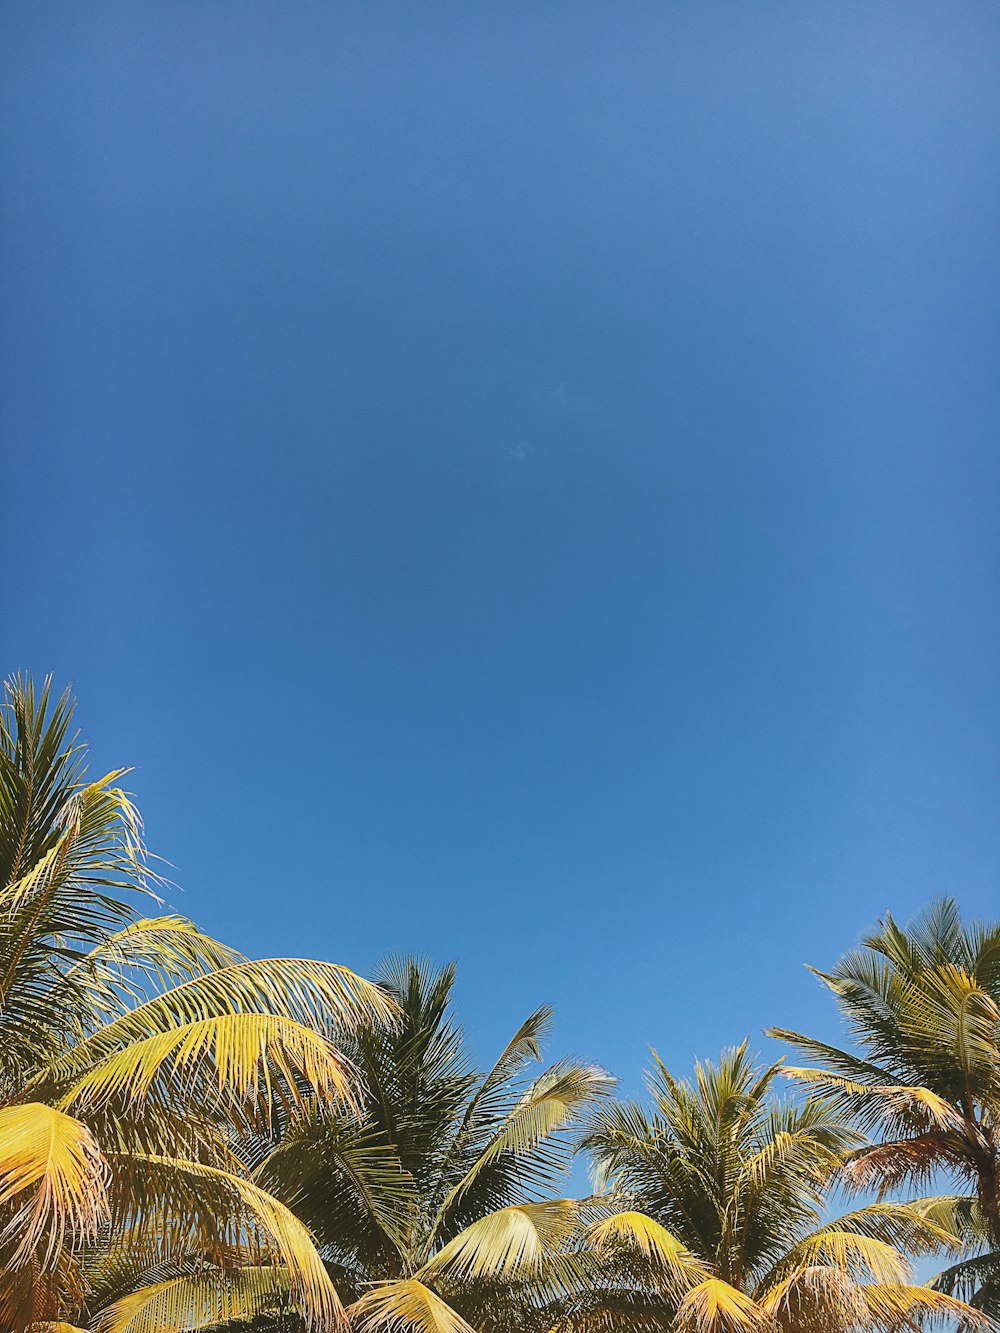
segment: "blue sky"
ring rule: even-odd
[[[556,1049],[599,1059],[635,1089],[649,1044],[677,1068],[773,1021],[832,1035],[835,1015],[801,964],[828,964],[887,908],[902,917],[947,891],[974,913],[997,913],[1000,304],[998,7],[906,4],[9,4],[4,13],[2,139],[3,664],[74,682],[97,765],[130,764],[152,847],[173,863],[178,907],[250,952],[325,955],[369,971],[384,953],[408,949],[460,960],[463,1009],[484,1055],[540,1000],[558,1005]]]

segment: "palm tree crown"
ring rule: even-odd
[[[200,1328],[229,1315],[294,1306],[316,1327],[343,1326],[342,1305],[304,1225],[256,1183],[232,1148],[237,1136],[321,1106],[344,1107],[354,1095],[354,1078],[338,1044],[351,1026],[388,1020],[393,1006],[378,989],[341,967],[295,960],[249,961],[175,915],[160,914],[135,808],[119,785],[120,771],[87,781],[83,750],[70,736],[72,704],[21,678],[8,682],[0,715],[0,1327],[11,1330],[90,1321],[104,1333],[150,1333],[159,1328]]]
[[[403,1015],[399,1027],[369,1026],[360,1031],[348,1051],[367,1089],[360,1112],[293,1128],[264,1162],[256,1177],[293,1207],[317,1235],[339,1290],[352,1299],[352,1326],[368,1331],[405,1329],[409,1333],[512,1329],[527,1324],[576,1222],[575,1204],[549,1197],[564,1172],[573,1147],[568,1133],[582,1110],[606,1089],[609,1081],[599,1069],[570,1062],[558,1063],[529,1079],[525,1070],[538,1058],[550,1011],[540,1008],[521,1025],[487,1075],[476,1071],[449,1007],[455,969],[436,970],[406,958],[388,966],[379,980]]]
[[[849,1330],[911,1329],[926,1314],[948,1314],[975,1324],[975,1316],[958,1303],[911,1283],[905,1251],[920,1253],[950,1241],[948,1232],[900,1204],[882,1203],[827,1220],[830,1191],[846,1156],[861,1145],[862,1137],[827,1100],[794,1101],[777,1097],[772,1088],[780,1066],[759,1067],[743,1044],[717,1062],[697,1065],[694,1081],[675,1079],[658,1060],[649,1079],[652,1107],[617,1103],[598,1110],[585,1144],[618,1210],[591,1228],[591,1244],[617,1254],[631,1280],[619,1304],[618,1328],[645,1327],[689,1329],[705,1333],[756,1329],[777,1333],[845,1333]],[[595,1311],[593,1327],[605,1328]]]
[[[972,1191],[971,1196],[926,1201],[925,1210],[961,1234],[968,1244],[985,1252],[949,1270],[939,1282],[941,1289],[961,1292],[995,1315],[1000,1315],[1000,923],[964,923],[954,901],[945,898],[905,930],[888,915],[858,949],[844,956],[831,973],[817,973],[836,998],[860,1052],[846,1051],[781,1028],[772,1033],[794,1045],[815,1063],[786,1071],[837,1102],[877,1139],[854,1152],[847,1171],[857,1187],[875,1189],[882,1198],[904,1185],[926,1188],[942,1173]]]

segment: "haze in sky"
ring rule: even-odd
[[[1000,9],[994,3],[679,4],[94,3],[7,4],[2,49],[3,665],[73,681],[97,766],[128,764],[152,848],[173,863],[174,905],[250,953],[328,956],[368,972],[392,950],[459,959],[463,1011],[485,1055],[541,1000],[559,1007],[554,1049],[600,1060],[634,1090],[650,1044],[678,1068],[772,1022],[832,1035],[834,1011],[802,964],[828,965],[888,908],[903,919],[939,893],[955,893],[970,914],[998,911],[1000,351]]]

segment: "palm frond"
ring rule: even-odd
[[[217,1266],[237,1270],[245,1264],[246,1245],[251,1242],[287,1270],[294,1298],[309,1322],[323,1329],[338,1328],[343,1322],[343,1308],[308,1230],[283,1202],[241,1175],[196,1162],[133,1153],[119,1163],[112,1155],[111,1163],[124,1169],[115,1172],[112,1195],[113,1212],[118,1228],[135,1228],[137,1245],[145,1235],[152,1244],[151,1259],[192,1251],[204,1253]]]
[[[63,1109],[80,1111],[117,1105],[156,1103],[169,1106],[240,1106],[249,1122],[270,1125],[273,1095],[278,1091],[285,1106],[305,1107],[309,1092],[323,1103],[352,1100],[352,1072],[326,1038],[291,1018],[252,1013],[226,1013],[184,1023],[141,1040],[135,1040],[104,1056],[70,1085],[58,1100]]]
[[[65,1242],[80,1244],[93,1236],[107,1216],[106,1164],[88,1127],[65,1113],[44,1104],[30,1103],[0,1108],[0,1206],[10,1205],[14,1210],[5,1230],[18,1242],[9,1262],[15,1268],[36,1257],[48,1263]]]
[[[860,1288],[872,1324],[882,1333],[908,1333],[930,1321],[943,1323],[947,1326],[970,1333],[986,1333],[994,1328],[993,1320],[984,1313],[961,1301],[925,1286],[873,1284]]]
[[[351,1327],[359,1333],[477,1333],[446,1301],[416,1278],[381,1284],[349,1308]]]
[[[654,1219],[639,1211],[625,1211],[616,1213],[592,1225],[587,1232],[587,1243],[599,1254],[612,1253],[621,1248],[641,1254],[654,1269],[658,1268],[671,1278],[679,1280],[687,1287],[696,1286],[710,1276],[704,1265],[683,1244],[680,1240]]]
[[[391,1023],[396,1009],[380,989],[340,965],[309,960],[272,959],[241,961],[194,978],[152,998],[103,1027],[52,1062],[37,1075],[36,1082],[67,1085],[130,1044],[141,1042],[193,1024],[227,1015],[266,1014],[286,1018],[330,1038],[361,1023]]]
[[[418,1276],[425,1278],[444,1274],[459,1281],[510,1279],[534,1274],[540,1271],[548,1255],[565,1245],[575,1229],[577,1215],[574,1200],[563,1199],[512,1205],[478,1219],[454,1237],[423,1266]]]
[[[571,1150],[565,1131],[573,1125],[582,1111],[608,1090],[612,1081],[604,1072],[596,1067],[565,1062],[552,1067],[537,1079],[516,1103],[464,1176],[449,1192],[442,1206],[440,1216],[445,1219],[451,1209],[461,1201],[483,1172],[499,1159],[505,1157],[520,1159],[530,1177],[541,1185],[548,1185],[565,1165]]]
[[[767,1311],[743,1292],[717,1277],[710,1277],[687,1292],[679,1306],[676,1321],[676,1328],[694,1333],[743,1333],[766,1328],[768,1321]]]
[[[293,1291],[288,1272],[271,1266],[253,1266],[226,1273],[205,1272],[173,1278],[141,1287],[103,1309],[93,1321],[92,1333],[191,1333],[229,1323],[242,1323],[264,1316],[273,1316],[289,1310]]]

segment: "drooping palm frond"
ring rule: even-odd
[[[861,1289],[871,1324],[882,1333],[908,1333],[915,1328],[923,1327],[930,1321],[970,1333],[987,1333],[995,1327],[991,1318],[972,1306],[926,1286],[873,1284]]]
[[[691,1288],[684,1296],[679,1304],[675,1322],[677,1330],[689,1330],[693,1333],[742,1333],[766,1328],[768,1318],[766,1310],[742,1291],[719,1278],[711,1277]]]
[[[222,1274],[207,1272],[171,1278],[141,1287],[100,1311],[93,1321],[91,1333],[192,1333],[230,1323],[240,1324],[266,1316],[275,1316],[288,1311],[292,1292],[288,1272],[272,1266],[252,1266]]]
[[[709,1269],[660,1223],[640,1211],[633,1209],[614,1213],[591,1225],[586,1235],[587,1246],[600,1258],[604,1259],[612,1277],[604,1283],[612,1294],[622,1284],[648,1294],[658,1305],[662,1316],[674,1312],[680,1297],[710,1276]]]
[[[359,1333],[478,1333],[452,1307],[431,1289],[413,1278],[384,1283],[365,1295],[350,1308],[351,1327]]]
[[[548,1255],[564,1246],[576,1229],[576,1208],[573,1200],[563,1199],[513,1204],[476,1220],[446,1243],[419,1271],[424,1279],[443,1275],[462,1282],[523,1277],[540,1272]]]
[[[43,1069],[37,1078],[55,1083],[68,1082],[125,1046],[167,1033],[188,1024],[225,1015],[268,1014],[287,1018],[331,1038],[363,1022],[379,1025],[393,1022],[394,1009],[381,990],[340,965],[310,960],[272,959],[239,961],[189,980],[147,1000],[99,1029]]]
[[[325,1104],[352,1099],[352,1071],[326,1038],[295,1020],[266,1013],[227,1013],[189,1022],[144,1039],[131,1041],[97,1061],[60,1096],[59,1105],[71,1110],[93,1109],[115,1105],[216,1105],[227,1110],[239,1107],[248,1123],[270,1124],[273,1097],[278,1094],[286,1107],[304,1108],[310,1095]]]
[[[246,960],[235,950],[200,931],[194,923],[175,913],[138,918],[99,942],[89,953],[67,971],[65,983],[69,991],[82,984],[87,987],[94,998],[95,1006],[109,1018],[115,1017],[142,1002],[150,985],[162,989],[180,984],[190,979]]]
[[[285,1204],[242,1175],[194,1162],[133,1154],[131,1160],[138,1171],[116,1173],[112,1188],[113,1215],[122,1231],[132,1230],[134,1245],[151,1244],[148,1260],[151,1265],[173,1253],[201,1252],[218,1267],[240,1271],[249,1240],[284,1268],[296,1303],[311,1324],[324,1329],[339,1328],[343,1319],[342,1305],[306,1227]]]
[[[34,1258],[48,1264],[69,1235],[76,1243],[92,1238],[109,1211],[106,1189],[107,1165],[87,1125],[54,1108],[36,1102],[0,1108],[0,1209],[11,1209],[5,1230],[18,1241],[7,1262],[17,1268]]]

